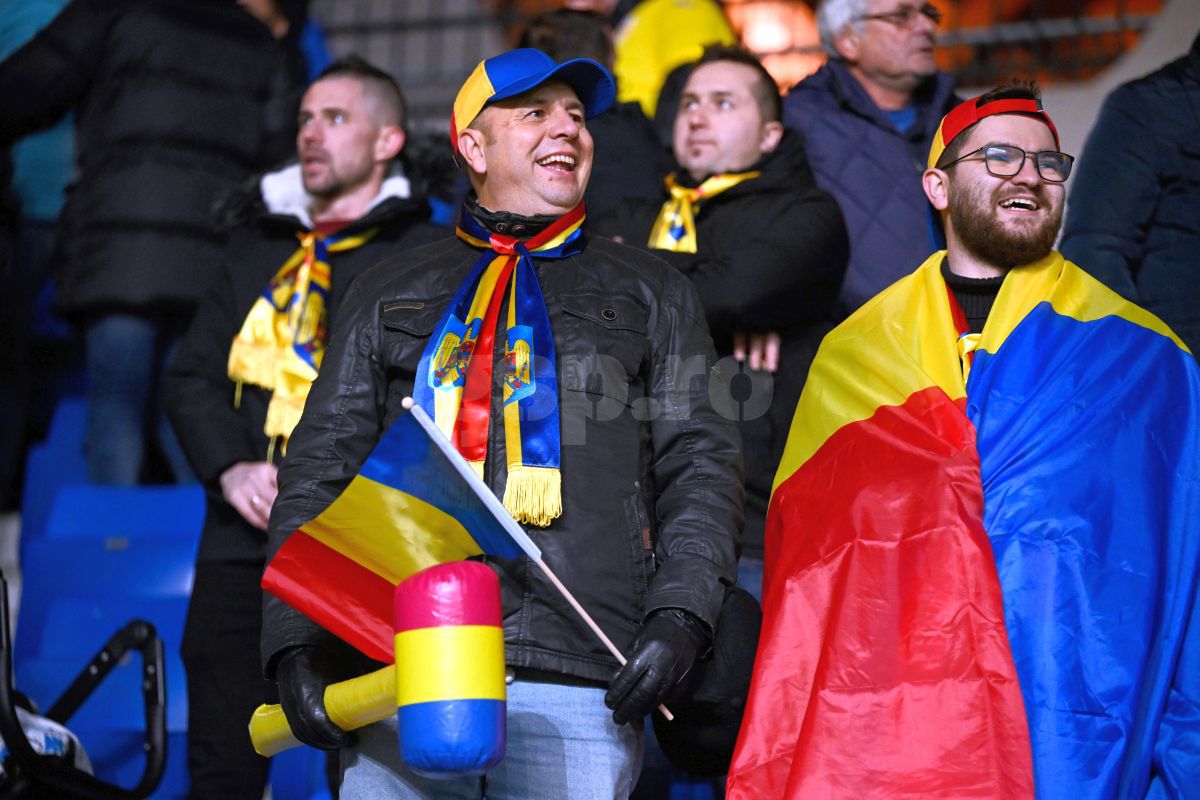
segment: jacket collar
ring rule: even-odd
[[[841,59],[830,59],[817,75],[823,74],[830,90],[843,108],[874,121],[879,126],[892,131],[893,126],[886,113],[877,106]],[[914,95],[918,114],[917,123],[906,137],[916,140],[927,140],[936,129],[946,105],[953,93],[954,78],[948,74],[938,71],[919,86]]]
[[[299,164],[294,164],[280,170],[264,175],[260,182],[261,195],[268,214],[295,218],[306,230],[314,227],[308,211],[313,199],[304,189]],[[380,190],[359,219],[367,216],[372,210],[389,198],[406,199],[412,196],[411,184],[397,164],[381,186]]]
[[[476,221],[490,232],[514,236],[521,239],[527,239],[540,233],[562,216],[548,215],[525,216],[505,211],[491,211],[480,204],[473,189],[464,199],[463,210],[471,215]]]

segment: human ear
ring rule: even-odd
[[[853,25],[846,25],[834,38],[834,44],[835,48],[844,61],[852,64],[857,62],[861,54],[861,41],[854,29]]]
[[[948,193],[948,175],[940,169],[930,168],[925,171],[922,177],[922,186],[927,198],[932,206],[939,211],[947,210],[949,204]]]
[[[385,162],[390,161],[396,157],[402,150],[406,140],[406,134],[400,127],[393,125],[386,125],[381,127],[376,139],[374,156],[376,161]]]
[[[486,174],[486,155],[484,146],[485,136],[482,131],[471,128],[466,128],[459,133],[458,144],[458,150],[461,158],[472,171],[479,174]]]
[[[773,152],[778,145],[783,135],[784,127],[782,123],[778,121],[772,121],[764,124],[760,138],[760,151],[763,155]]]

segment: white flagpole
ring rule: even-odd
[[[497,498],[449,441],[424,410],[409,397],[402,399],[402,406],[411,412],[426,433],[488,509],[530,559],[534,561],[590,629],[600,640],[622,667],[628,661],[592,618],[545,563],[540,550]],[[667,720],[673,720],[673,714],[661,703],[658,708]]]

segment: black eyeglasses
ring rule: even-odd
[[[966,160],[981,156],[989,173],[998,177],[1011,177],[1017,175],[1022,168],[1026,157],[1032,158],[1038,175],[1047,182],[1061,183],[1067,180],[1075,157],[1058,151],[1041,151],[1034,153],[1028,153],[1017,146],[992,144],[982,147],[944,165],[940,168],[944,169]]]
[[[939,9],[930,3],[926,2],[920,6],[904,5],[892,11],[874,14],[867,14],[856,17],[856,20],[877,20],[887,22],[901,28],[910,26],[916,19],[918,15],[923,16],[932,21],[935,25],[941,23],[942,15]]]

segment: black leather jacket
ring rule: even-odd
[[[690,281],[652,255],[603,239],[591,239],[582,254],[536,265],[555,338],[561,406],[563,515],[547,528],[527,528],[553,571],[621,650],[628,650],[645,616],[659,608],[684,608],[712,628],[735,570],[734,540],[742,523],[743,500],[739,437],[734,423],[715,412],[710,395],[724,390],[702,308]],[[401,399],[411,394],[418,361],[440,316],[481,251],[452,238],[394,256],[357,279],[343,302],[338,324],[279,475],[280,492],[270,522],[270,552],[275,552],[291,531],[323,510],[347,485],[384,430],[401,412]],[[508,664],[589,681],[608,681],[618,665],[534,564],[524,559],[488,559],[501,578]],[[343,653],[349,649],[286,605],[268,596],[264,610],[263,654],[268,676],[273,673],[274,657],[291,645],[312,644]],[[503,423],[494,405],[484,480],[499,493],[505,482]],[[346,661],[349,673],[371,666]],[[504,369],[494,369],[498,388]]]

